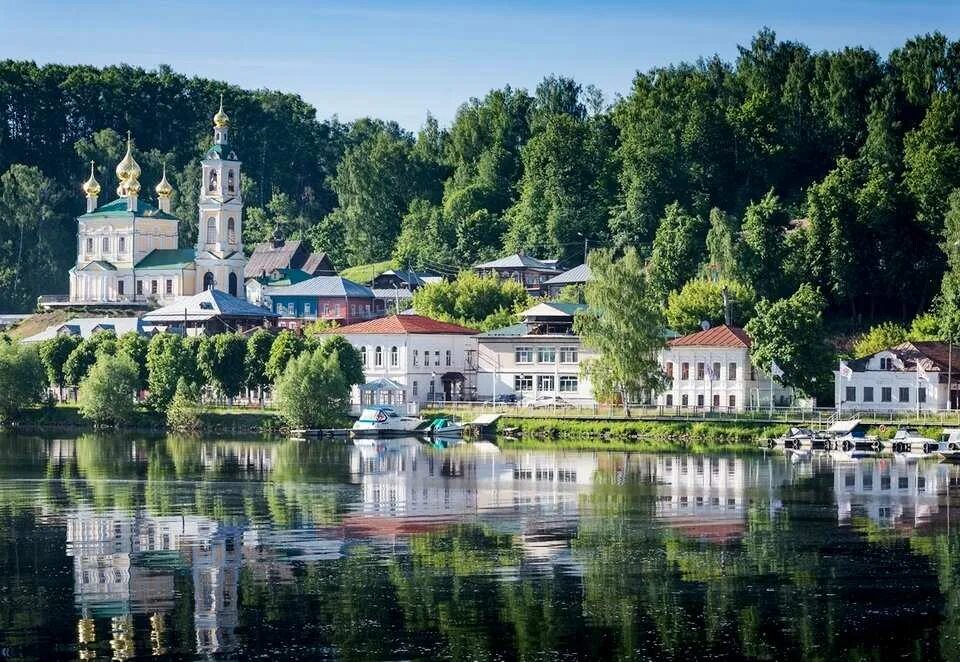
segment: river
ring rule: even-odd
[[[58,438],[0,435],[0,658],[124,659],[159,655],[325,659],[819,659],[956,658],[960,653],[960,529],[956,499],[960,468],[934,462],[791,460],[781,455],[692,455],[509,450],[486,444],[437,449],[406,439],[359,448],[347,443],[261,442],[86,435]]]

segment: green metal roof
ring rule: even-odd
[[[139,262],[135,265],[134,269],[172,269],[183,268],[192,265],[195,259],[195,249],[155,249],[148,254]]]
[[[236,153],[229,144],[214,144],[206,151],[206,157],[216,157],[225,160],[238,160]]]
[[[138,197],[136,210],[133,214],[127,208],[127,198],[119,198],[99,206],[94,211],[83,214],[78,218],[89,219],[101,217],[129,217],[134,214],[139,217],[157,218],[175,220],[179,220],[177,217],[162,211],[142,198]]]
[[[261,276],[256,278],[258,282],[264,285],[275,286],[286,286],[291,285],[308,280],[313,276],[300,269],[277,269],[280,275],[277,279],[273,279],[269,273],[265,276]]]

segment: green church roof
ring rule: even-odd
[[[99,206],[94,211],[83,214],[78,218],[89,219],[103,217],[127,217],[131,216],[131,212],[127,208],[127,198],[119,198]],[[173,220],[179,220],[177,217],[162,211],[142,198],[138,197],[135,215],[139,217],[168,219]]]
[[[184,268],[193,264],[195,259],[195,249],[155,249],[148,254],[139,262],[135,265],[134,269],[173,269]]]
[[[115,271],[116,267],[110,262],[102,260],[96,260],[88,263],[76,270],[79,271]]]

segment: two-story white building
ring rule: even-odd
[[[956,408],[960,401],[955,386],[952,407],[948,403],[948,381],[958,381],[950,372],[956,372],[955,360],[960,359],[960,352],[955,358],[949,344],[939,342],[904,342],[899,345],[885,349],[869,356],[847,362],[848,371],[835,370],[835,396],[840,410],[866,410],[909,411]]]
[[[518,324],[483,333],[478,336],[478,398],[485,400],[505,400],[528,401],[543,397],[556,397],[571,403],[594,403],[591,383],[580,371],[581,362],[593,354],[582,347],[580,339],[573,331],[574,314],[584,305],[552,302],[539,304],[521,314],[522,321]]]
[[[381,318],[335,328],[329,332],[346,338],[360,353],[367,383],[354,389],[353,399],[356,404],[383,404],[400,405],[413,402],[419,404],[436,400],[473,400],[476,387],[476,330],[418,315],[403,314]]]
[[[664,407],[687,408],[712,411],[741,411],[747,408],[769,406],[772,399],[775,406],[787,406],[793,402],[793,390],[785,387],[755,367],[750,356],[751,339],[742,328],[722,325],[669,340],[661,355],[661,364],[668,379],[668,387],[657,396],[657,404]]]

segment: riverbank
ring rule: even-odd
[[[197,432],[211,434],[268,435],[278,434],[283,426],[276,412],[268,410],[254,410],[242,408],[209,408],[199,414],[200,426]],[[82,416],[78,406],[70,404],[62,404],[55,406],[30,408],[23,411],[13,425],[6,426],[10,429],[50,431],[65,430],[93,430],[97,428]],[[144,408],[136,410],[131,421],[122,428],[127,431],[164,432],[168,431],[165,416]]]

